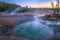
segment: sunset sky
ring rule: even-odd
[[[0,0],[0,1],[4,2],[17,4],[23,6],[23,7],[27,5],[29,6],[27,7],[38,8],[50,8],[51,6],[51,2],[55,2],[53,3],[56,4],[56,0]]]

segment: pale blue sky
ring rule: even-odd
[[[36,6],[43,5],[41,6],[46,5],[50,5],[51,2],[54,2],[54,4],[56,0],[0,0],[0,1],[4,2],[17,4],[23,6],[27,5],[32,6]]]

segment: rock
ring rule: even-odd
[[[55,37],[56,39],[60,39],[60,32],[56,32]]]

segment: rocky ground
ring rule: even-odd
[[[3,30],[2,31],[4,31],[5,29],[4,28],[5,25],[8,28],[15,26],[17,24],[23,23],[28,21],[31,21],[31,19],[34,19],[33,16],[31,16],[32,14],[41,15],[41,14],[49,14],[53,12],[52,10],[45,10],[45,9],[44,10],[41,9],[41,10],[40,9],[39,10],[37,9],[36,10],[34,9],[34,11],[31,12],[19,13],[18,14],[25,14],[25,15],[27,14],[30,15],[30,16],[10,16],[8,17],[8,16],[0,16],[0,25],[1,25],[0,27],[0,29],[2,28]],[[15,37],[15,36],[12,36],[10,35],[11,29],[9,30],[9,29],[6,29],[6,30],[8,30],[8,32],[6,31],[7,32],[7,35],[2,35],[1,30],[0,33],[1,33],[1,35],[0,35],[0,40],[29,40],[25,38]],[[54,30],[58,30],[59,32],[56,32],[56,34],[55,35],[57,36],[55,38],[57,37],[57,39],[56,40],[60,39],[60,32],[58,28],[55,28],[55,29],[53,28]],[[53,39],[50,39],[50,40],[53,40]],[[13,26],[11,26],[12,24]],[[6,36],[9,35],[9,36]],[[2,25],[4,25],[2,26]],[[10,26],[10,27],[9,27]],[[10,32],[9,32],[10,31]]]

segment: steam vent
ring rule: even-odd
[[[60,0],[0,0],[0,40],[60,40]]]
[[[51,28],[40,23],[36,21],[33,21],[31,22],[22,23],[22,24],[16,26],[13,30],[13,35],[16,36],[27,38],[31,40],[48,40],[48,39],[53,37],[54,35],[54,34]]]

